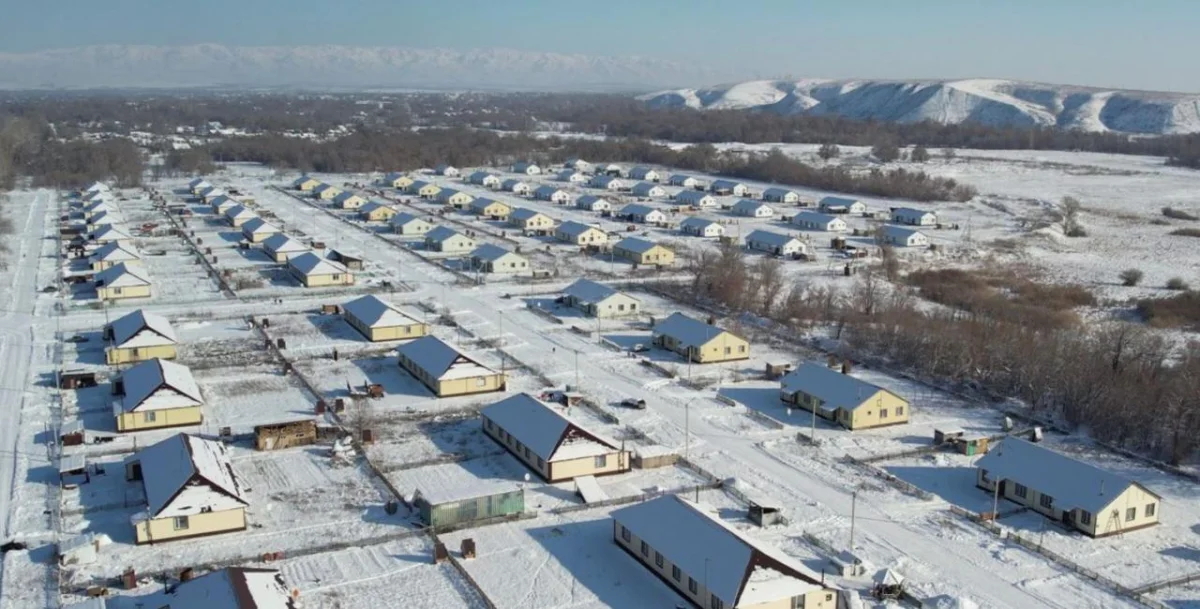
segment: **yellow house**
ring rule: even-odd
[[[281,232],[268,236],[262,243],[265,255],[272,260],[278,263],[285,263],[290,257],[299,255],[303,253],[311,251],[309,247],[303,243]]]
[[[142,270],[124,262],[120,262],[94,275],[94,283],[98,299],[103,300],[113,300],[137,298],[147,298],[152,296],[151,281],[144,275]]]
[[[507,220],[508,224],[523,230],[521,231],[544,233],[551,231],[555,225],[555,221],[547,215],[532,209],[524,208],[517,208],[512,210]]]
[[[402,312],[393,305],[373,295],[366,295],[346,303],[343,307],[344,320],[371,341],[403,340],[424,337],[428,330],[425,324]]]
[[[697,320],[677,312],[655,325],[652,331],[652,341],[655,346],[672,351],[695,363],[713,363],[748,359],[750,355],[749,342],[714,325]]]
[[[428,387],[437,397],[443,397],[501,391],[506,387],[505,374],[491,369],[466,355],[454,347],[433,336],[426,336],[398,347],[399,365]]]
[[[118,241],[111,241],[96,249],[88,258],[92,271],[101,271],[121,263],[140,264],[142,260],[137,248],[130,243]]]
[[[368,201],[363,197],[351,192],[342,192],[333,197],[332,204],[336,207],[346,210],[356,210],[361,208]]]
[[[310,192],[322,183],[320,181],[308,176],[301,176],[301,177],[292,182],[292,187],[297,190],[304,192]]]
[[[590,430],[553,406],[544,403],[523,392],[490,405],[480,411],[483,431],[550,483],[584,477],[626,472],[631,469],[630,453],[622,449],[617,442]]]
[[[132,236],[111,224],[100,225],[94,232],[89,235],[89,239],[97,244],[104,244],[112,242],[127,242],[132,241]]]
[[[150,544],[244,530],[248,527],[245,511],[249,504],[243,487],[231,464],[224,443],[183,434],[179,434],[149,446],[126,460],[126,479],[142,482],[147,503],[146,509],[132,518],[137,544]]]
[[[312,189],[313,196],[319,200],[331,200],[343,193],[343,190],[334,186],[325,183],[321,183]]]
[[[248,221],[259,217],[256,213],[247,207],[239,204],[228,208],[224,213],[224,217],[230,224],[233,228],[239,228]]]
[[[557,240],[579,246],[598,246],[608,243],[608,234],[597,227],[573,221],[567,221],[556,227],[554,235]]]
[[[242,224],[240,228],[243,236],[246,240],[252,243],[261,243],[273,235],[281,233],[281,230],[260,217],[254,217]]]
[[[722,519],[715,507],[694,503],[675,495],[669,494],[613,511],[613,538],[616,544],[660,579],[697,607],[727,609],[839,609],[840,590],[824,585],[825,578],[777,549],[750,537]]]
[[[628,261],[636,265],[670,266],[674,263],[675,255],[673,251],[665,247],[644,239],[631,237],[622,240],[613,246],[613,256]]]
[[[118,432],[136,431],[201,424],[203,420],[202,409],[203,400],[200,390],[189,369],[185,366],[163,359],[153,359],[138,363],[124,371],[113,383],[113,392],[116,397],[113,402],[113,411]]]
[[[157,359],[173,359],[177,356],[176,347],[178,343],[173,327],[167,319],[154,313],[148,313],[139,309],[117,319],[103,329],[103,338],[109,345],[106,351],[106,363],[113,365]]]
[[[413,183],[413,179],[405,174],[397,172],[391,172],[384,176],[381,182],[384,185],[403,190]]]
[[[480,216],[491,219],[507,219],[513,209],[508,205],[502,202],[491,199],[481,197],[475,199],[470,203],[469,208],[472,212]]]
[[[1092,537],[1105,537],[1158,525],[1161,512],[1161,497],[1134,480],[1016,437],[1010,437],[1003,440],[977,461],[977,485],[992,494],[995,499],[1002,498],[1032,510]]]
[[[305,287],[315,287],[353,285],[354,277],[346,267],[338,262],[323,258],[310,251],[288,258],[287,263],[288,271]]]
[[[443,204],[459,209],[464,209],[475,199],[472,195],[449,188],[442,188],[436,195],[436,199]]]
[[[362,205],[359,211],[359,216],[364,220],[381,222],[389,220],[397,215],[397,211],[392,207],[373,201]]]
[[[816,410],[817,415],[837,423],[850,430],[866,429],[908,423],[912,412],[907,400],[885,389],[818,363],[805,362],[781,380],[781,401],[809,411]]]
[[[404,235],[408,235],[423,236],[434,228],[433,224],[409,212],[399,213],[392,217],[389,223],[394,233]]]
[[[434,184],[418,180],[412,182],[407,188],[408,192],[424,199],[433,199],[441,192],[441,188]]]
[[[201,177],[197,177],[188,182],[187,189],[191,194],[198,194],[199,191],[205,188],[212,186],[207,180]]]

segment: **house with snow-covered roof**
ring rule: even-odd
[[[382,184],[400,190],[404,189],[415,180],[406,174],[399,172],[390,172],[383,177],[381,181]]]
[[[228,567],[184,581],[160,591],[138,597],[137,607],[173,609],[296,609],[297,605],[280,571],[273,569],[242,567]],[[101,607],[80,609],[105,609]],[[109,609],[118,609],[110,605]]]
[[[661,198],[667,196],[667,191],[656,183],[643,181],[634,185],[631,189],[631,194],[638,197],[651,198]]]
[[[482,197],[472,201],[468,208],[471,212],[488,219],[502,220],[508,218],[513,208],[504,202]]]
[[[102,182],[97,181],[90,184],[83,192],[108,192],[111,190],[109,186]]]
[[[319,200],[332,200],[343,193],[343,189],[337,187],[326,183],[321,183],[312,190],[313,197]]]
[[[674,174],[669,177],[668,183],[674,186],[680,186],[689,189],[694,189],[702,186],[702,182],[693,176],[682,174]]]
[[[572,169],[587,173],[591,172],[594,169],[592,164],[582,159],[573,157],[565,160],[563,167],[568,169]]]
[[[637,315],[641,308],[641,302],[628,294],[606,285],[582,277],[563,290],[563,304],[576,308],[586,315],[601,318],[614,318]]]
[[[123,371],[113,382],[114,398],[112,404],[117,432],[124,432],[202,424],[202,406],[205,401],[189,367],[168,360],[151,359],[142,361]]]
[[[280,263],[286,263],[290,257],[312,251],[307,245],[281,232],[271,235],[262,241],[263,249],[265,255],[275,262]]]
[[[662,177],[659,172],[649,167],[643,166],[635,166],[629,170],[629,177],[632,179],[656,183],[661,181]]]
[[[400,235],[419,236],[423,236],[433,229],[434,225],[426,220],[411,213],[407,212],[401,212],[394,216],[389,222],[393,232]]]
[[[618,211],[618,216],[627,220],[647,224],[659,224],[667,222],[667,215],[662,211],[649,205],[634,203],[623,207]]]
[[[466,253],[474,250],[477,245],[474,239],[451,228],[439,225],[425,233],[424,240],[426,249],[443,253]]]
[[[531,194],[531,187],[528,183],[518,179],[506,179],[501,183],[500,188],[505,191],[521,196],[527,196]]]
[[[354,285],[354,275],[342,264],[334,260],[324,258],[310,251],[287,258],[287,269],[290,274],[305,287],[321,287]]]
[[[243,205],[239,204],[229,208],[225,211],[224,216],[225,220],[229,222],[232,227],[239,228],[248,221],[259,216],[254,211]]]
[[[88,239],[98,244],[104,244],[117,241],[124,242],[132,241],[133,237],[123,230],[111,224],[106,224],[97,228],[92,234],[91,232]]]
[[[732,206],[731,211],[734,215],[755,218],[771,218],[774,214],[774,209],[763,202],[749,199],[741,199]]]
[[[397,349],[399,366],[411,374],[425,385],[438,397],[444,397],[500,391],[506,389],[505,374],[492,369],[435,336],[426,336],[401,346]]]
[[[361,206],[358,211],[359,218],[365,221],[372,222],[385,222],[389,220],[397,214],[397,210],[392,206],[376,201],[369,201]]]
[[[685,190],[674,195],[673,199],[677,204],[689,206],[700,209],[717,207],[718,204],[716,199],[710,195],[704,192],[696,190]]]
[[[566,221],[555,228],[554,236],[557,240],[579,246],[598,246],[608,242],[608,234],[599,228],[594,226],[574,221]]]
[[[296,190],[303,192],[310,192],[322,183],[318,180],[306,175],[298,178],[291,183],[291,187]]]
[[[114,265],[99,272],[93,278],[93,284],[97,293],[97,298],[104,301],[137,298],[147,298],[152,296],[152,283],[140,265],[132,265],[125,262],[119,262]]]
[[[622,259],[637,265],[671,266],[675,260],[675,253],[670,249],[664,246],[648,240],[636,237],[628,237],[614,244],[612,251],[614,257]]]
[[[783,204],[798,204],[800,201],[800,196],[798,192],[790,189],[775,187],[764,189],[762,197],[763,201],[773,202]]]
[[[688,360],[698,363],[712,363],[747,359],[751,355],[748,341],[711,323],[707,323],[676,312],[654,326],[652,330],[652,341],[655,346],[672,351]]]
[[[749,193],[749,189],[744,183],[723,179],[713,180],[708,190],[715,195],[728,195],[738,197],[746,197]]]
[[[791,256],[808,253],[806,244],[792,236],[759,229],[756,229],[748,234],[745,238],[746,247],[751,250],[759,251],[778,256]]]
[[[470,253],[471,269],[484,273],[511,274],[525,273],[531,271],[528,259],[521,255],[496,245],[488,243],[483,243]]]
[[[915,226],[936,226],[938,223],[937,215],[932,212],[908,207],[900,207],[891,209],[891,221],[896,224]]]
[[[213,185],[204,178],[198,177],[191,180],[187,183],[187,190],[192,194],[197,194],[202,189]]]
[[[511,172],[514,173],[529,175],[539,175],[542,173],[542,169],[535,163],[528,161],[521,161],[514,163],[511,167]]]
[[[636,560],[697,607],[719,609],[839,609],[840,590],[824,583],[825,577],[811,570],[781,551],[751,537],[720,517],[715,508],[691,502],[679,496],[668,494],[652,500],[618,509],[612,513],[614,541]]]
[[[221,195],[213,199],[213,200],[210,204],[210,211],[216,215],[223,215],[225,211],[232,207],[240,204],[239,202],[225,195]]]
[[[442,188],[436,195],[435,199],[445,205],[459,209],[465,209],[474,199],[473,195],[450,188]]]
[[[555,225],[555,221],[547,215],[534,209],[524,208],[516,208],[512,210],[507,219],[507,223],[511,226],[518,228],[524,232],[543,234],[553,229]]]
[[[524,489],[518,482],[504,478],[484,477],[460,463],[446,463],[438,465],[402,470],[394,474],[397,486],[405,493],[411,492],[410,503],[422,522],[435,530],[444,527],[460,527],[471,523],[519,515],[525,511]]]
[[[724,226],[714,220],[697,216],[691,216],[681,221],[679,228],[683,233],[699,237],[710,238],[719,238],[725,234]]]
[[[459,169],[451,165],[445,164],[440,164],[435,168],[434,173],[441,176],[448,177],[456,177],[460,175]]]
[[[103,328],[102,335],[108,346],[106,350],[106,363],[113,365],[156,359],[174,359],[176,355],[177,337],[171,324],[165,317],[139,309],[118,318]]]
[[[498,189],[501,185],[501,181],[500,176],[486,171],[475,171],[467,177],[468,183],[492,189]]]
[[[924,247],[928,246],[930,242],[928,236],[924,233],[914,228],[910,228],[892,225],[884,225],[878,228],[881,240],[886,244],[898,247]]]
[[[244,238],[251,243],[260,243],[272,235],[282,233],[281,229],[269,223],[262,218],[257,216],[250,219],[241,225],[241,231]]]
[[[131,242],[112,241],[102,245],[88,256],[89,265],[93,271],[101,271],[121,263],[128,263],[132,265],[141,264],[142,260],[140,252]]]
[[[423,199],[430,200],[436,198],[442,189],[435,184],[428,182],[419,180],[415,180],[406,189],[408,193],[413,194]]]
[[[244,530],[248,527],[245,511],[249,504],[245,488],[234,470],[224,443],[185,434],[178,434],[145,448],[125,460],[126,480],[141,481],[147,504],[145,510],[131,518],[137,544],[150,544]]]
[[[809,211],[801,211],[791,218],[790,223],[798,228],[806,230],[832,232],[843,232],[848,230],[848,225],[844,220],[835,215]]]
[[[618,443],[570,417],[560,409],[542,402],[527,393],[520,393],[491,404],[480,411],[483,429],[485,433],[549,482],[553,483],[580,477],[621,473],[631,470],[630,454]]]
[[[345,191],[335,195],[332,199],[332,205],[340,209],[347,210],[357,210],[367,203],[367,199],[355,193],[349,191]]]
[[[630,184],[623,179],[609,174],[600,174],[591,178],[588,183],[589,187],[606,190],[612,192],[621,191],[630,189]]]
[[[557,181],[572,184],[579,184],[586,183],[589,179],[588,175],[582,172],[572,169],[564,169],[556,174],[554,179]]]
[[[560,189],[550,185],[542,185],[532,192],[535,199],[547,201],[557,204],[566,204],[570,199],[570,194]]]
[[[588,194],[581,196],[575,201],[575,208],[589,211],[600,212],[607,211],[612,209],[612,202],[603,197]]]
[[[907,423],[910,419],[911,409],[908,401],[888,390],[855,377],[847,371],[837,370],[816,362],[805,362],[781,379],[781,402],[812,412],[815,408],[817,415],[834,422],[852,431]]]
[[[392,304],[374,295],[366,295],[345,303],[342,307],[344,320],[370,341],[404,340],[424,337],[428,332],[427,325],[408,315]]]
[[[851,198],[835,196],[826,196],[819,200],[818,205],[818,211],[830,214],[846,214],[861,215],[866,213],[866,206],[861,201]]]

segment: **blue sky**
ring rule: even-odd
[[[506,47],[525,50],[608,55],[641,55],[706,64],[738,77],[911,78],[993,77],[1130,88],[1200,92],[1200,71],[1194,67],[1200,43],[1193,30],[1200,21],[1200,0],[990,0],[440,0],[207,0],[201,3],[178,0],[55,0],[48,2],[0,0],[0,52],[21,52],[94,44],[155,44],[301,45],[318,44],[462,48]]]

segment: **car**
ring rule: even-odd
[[[621,406],[629,408],[638,409],[646,409],[646,404],[645,400],[641,399],[631,398],[625,398],[620,402]]]
[[[74,343],[78,343],[87,342],[88,338],[82,335],[76,335],[72,336],[65,341],[67,342]]]
[[[57,287],[52,285],[48,285],[42,289],[43,294],[44,293],[50,293],[57,292]]]

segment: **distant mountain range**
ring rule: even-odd
[[[751,81],[700,89],[675,89],[639,97],[654,107],[684,107],[700,109],[750,109],[789,114],[826,115],[900,122],[932,121],[945,124],[972,122],[992,126],[1049,126],[1090,131],[1109,131],[1136,134],[1174,134],[1200,132],[1200,95],[1119,90],[986,79],[946,81],[822,80],[781,81]]]
[[[505,49],[460,50],[338,46],[248,47],[203,44],[182,46],[99,45],[24,53],[0,53],[0,88],[15,89],[67,88],[168,88],[185,87],[278,88],[285,87],[315,90],[358,89],[512,90],[599,91],[632,92],[713,80],[729,76],[693,65],[642,57],[612,57],[520,51]]]

